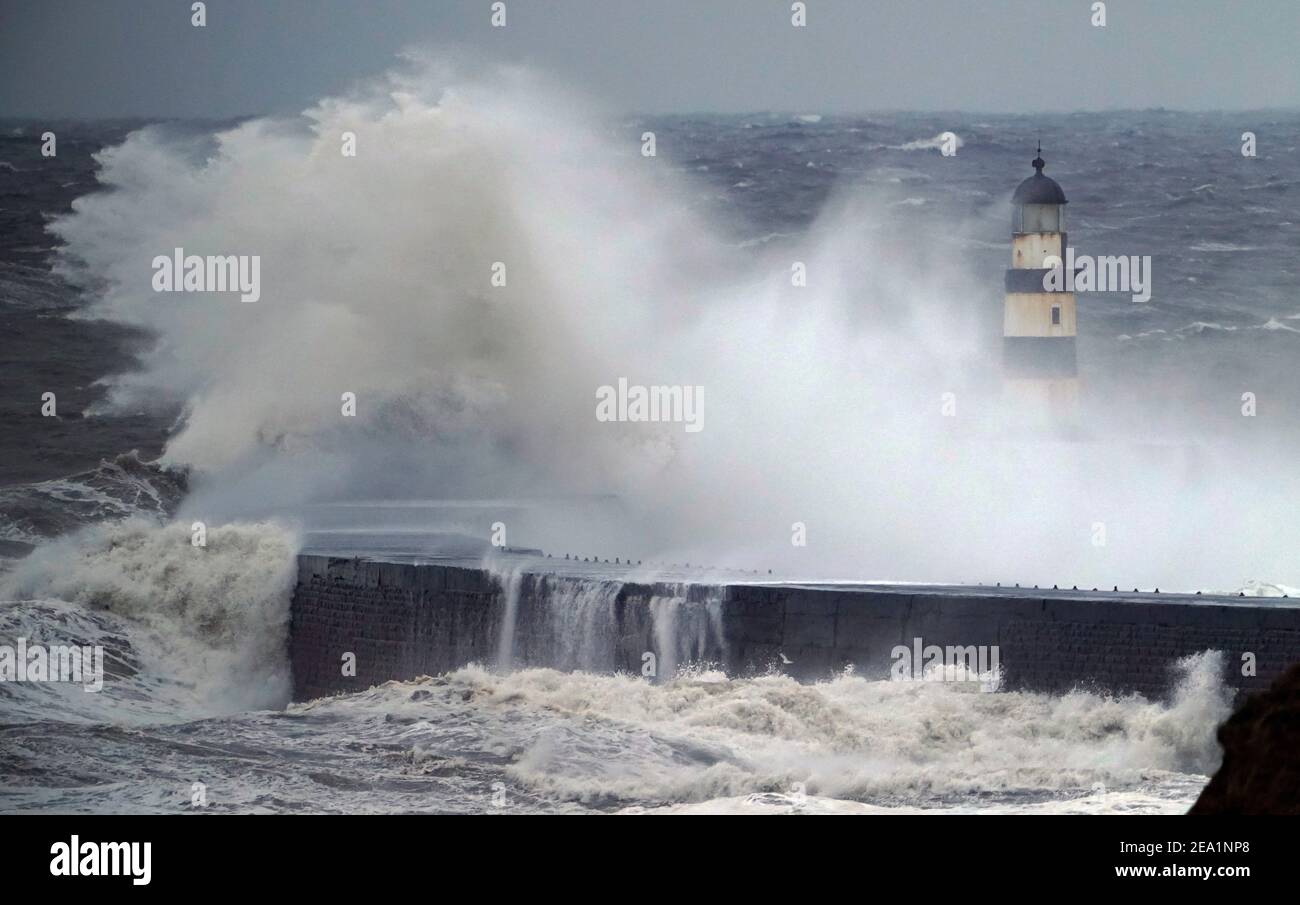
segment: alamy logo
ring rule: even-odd
[[[53,855],[50,865],[50,873],[54,876],[131,876],[133,884],[138,886],[149,885],[151,878],[151,843],[101,842],[80,842],[78,836],[73,835],[69,842],[59,842],[52,845],[49,852]]]
[[[980,691],[996,691],[1001,681],[998,645],[980,645],[954,646],[924,645],[921,637],[915,637],[911,646],[897,645],[891,650],[891,680],[900,681],[955,682],[979,683]]]
[[[1130,292],[1135,303],[1146,303],[1151,297],[1152,256],[1075,256],[1073,247],[1067,247],[1065,263],[1057,256],[1049,256],[1044,262],[1043,290],[1050,292]]]
[[[686,432],[699,432],[703,427],[703,386],[657,386],[629,385],[627,378],[618,378],[617,386],[603,385],[596,390],[596,417],[598,421],[645,422],[671,422],[684,423]]]
[[[152,288],[156,292],[239,292],[241,302],[252,303],[260,300],[260,255],[185,255],[183,248],[176,247],[172,255],[157,255],[152,262],[153,275]]]
[[[85,646],[28,644],[27,639],[20,636],[15,645],[0,645],[0,682],[57,682],[82,684],[86,692],[99,692],[103,686],[103,648],[99,646]]]

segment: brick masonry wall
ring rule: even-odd
[[[687,662],[707,662],[735,676],[777,669],[802,680],[817,680],[849,667],[870,679],[888,676],[895,645],[997,645],[1006,688],[1060,692],[1080,686],[1159,697],[1169,692],[1176,660],[1209,649],[1225,652],[1225,680],[1237,689],[1263,689],[1292,662],[1300,662],[1300,608],[1263,605],[1250,599],[1096,596],[1045,593],[1041,596],[981,595],[976,590],[929,588],[877,590],[748,585],[638,584],[527,573],[512,580],[475,568],[387,563],[303,555],[292,607],[290,649],[296,700],[359,690],[384,681],[444,672],[471,663],[498,664],[502,633],[513,598],[512,665],[640,673],[650,651],[661,675]],[[1255,654],[1257,676],[1241,676],[1242,652]],[[343,676],[343,654],[356,655],[356,677]]]

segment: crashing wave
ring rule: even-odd
[[[41,546],[0,579],[0,605],[11,615],[40,601],[59,601],[114,620],[132,642],[152,652],[151,671],[189,689],[208,713],[284,705],[290,695],[286,645],[290,595],[296,578],[297,539],[289,529],[270,523],[216,525],[207,529],[205,546],[194,546],[190,524],[159,525],[143,518],[97,526]],[[29,634],[40,626],[39,622],[27,626]],[[22,625],[4,626],[15,634]]]

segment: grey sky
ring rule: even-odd
[[[1244,109],[1300,106],[1300,0],[1109,0],[1105,29],[1091,26],[1091,0],[807,0],[808,27],[791,27],[790,0],[507,0],[508,27],[489,27],[490,0],[208,0],[206,29],[190,26],[190,0],[0,0],[0,116],[213,116],[297,110],[391,64],[394,54],[407,45],[446,46],[483,59],[531,63],[620,109],[645,112],[774,110],[822,113],[894,109],[1026,112],[1122,108]]]

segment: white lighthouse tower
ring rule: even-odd
[[[1067,241],[1064,225],[1064,208],[1068,202],[1059,184],[1042,173],[1045,165],[1040,146],[1032,164],[1036,173],[1019,184],[1012,197],[1012,267],[1006,271],[1003,334],[1003,370],[1005,391],[1012,400],[1051,417],[1069,417],[1074,411],[1078,396],[1076,353],[1076,306],[1070,273],[1060,283],[1064,289],[1046,289],[1048,271],[1065,265]]]

